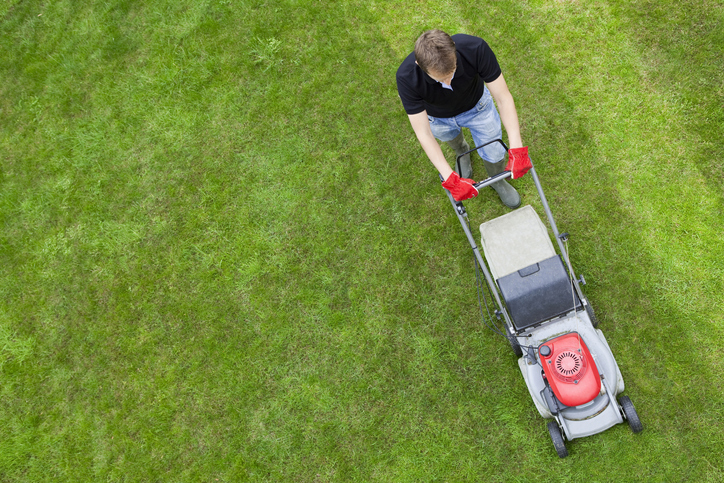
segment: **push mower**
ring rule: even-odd
[[[583,277],[576,278],[567,249],[568,233],[559,233],[535,169],[531,167],[529,172],[534,182],[559,251],[555,250],[547,229],[534,209],[527,205],[480,225],[481,241],[486,264],[471,232],[465,207],[446,191],[474,253],[478,291],[488,307],[478,267],[482,271],[494,303],[494,316],[505,325],[504,332],[499,329],[489,311],[490,327],[506,337],[518,360],[518,365],[536,407],[542,417],[548,419],[547,428],[558,456],[562,458],[569,455],[564,441],[596,434],[626,420],[634,433],[642,432],[643,426],[630,399],[626,396],[617,397],[625,390],[621,373],[587,298],[582,293]],[[512,176],[509,170],[474,184],[478,190]],[[491,143],[499,143],[508,151],[502,140],[496,140],[457,156],[458,172],[461,157]]]

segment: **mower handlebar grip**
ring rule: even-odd
[[[505,171],[496,175],[485,179],[473,184],[474,187],[478,190],[482,188],[493,184],[498,181],[512,177],[512,173],[509,171]]]

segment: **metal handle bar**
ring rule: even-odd
[[[512,173],[509,171],[505,171],[501,173],[492,177],[487,178],[479,182],[473,184],[474,187],[479,190],[484,187],[491,185],[500,180],[510,178],[512,177]]]

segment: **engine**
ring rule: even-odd
[[[572,332],[547,341],[538,348],[541,363],[547,380],[557,399],[566,406],[580,406],[592,400],[601,392],[601,382],[599,373],[595,363],[585,343],[578,333]]]

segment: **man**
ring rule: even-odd
[[[502,137],[501,119],[508,135],[510,162],[528,158],[527,147],[523,147],[518,118],[513,98],[508,88],[494,53],[483,39],[463,34],[451,36],[440,30],[430,30],[422,34],[416,42],[414,51],[401,64],[396,75],[398,92],[413,129],[423,149],[444,180],[443,184],[458,202],[478,195],[478,191],[473,185],[470,154],[461,158],[461,174],[451,169],[435,139],[447,142],[458,155],[470,149],[460,128],[465,127],[471,131],[476,146]],[[505,171],[504,149],[498,142],[478,150],[490,177]],[[503,179],[492,185],[505,205],[516,209],[522,201],[514,188]],[[496,110],[493,99],[501,111]]]

